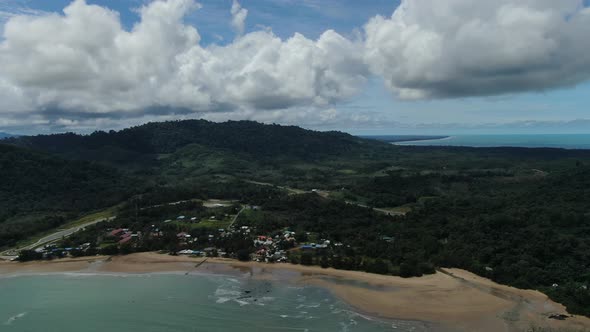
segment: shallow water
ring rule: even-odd
[[[578,149],[590,149],[590,134],[549,134],[547,135],[462,135],[452,136],[442,139],[414,141],[397,142],[393,144],[400,145],[433,146],[458,146],[481,147],[517,147],[540,148],[544,147],[553,148]]]
[[[25,276],[0,278],[0,331],[152,331],[156,332],[177,331],[398,331],[420,331],[424,328],[419,323],[379,321],[356,313],[347,305],[334,297],[325,289],[313,287],[300,287],[292,284],[246,278],[214,275],[98,275],[63,274],[59,275]]]

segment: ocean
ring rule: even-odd
[[[549,134],[547,135],[455,135],[440,139],[396,142],[392,144],[401,145],[430,146],[457,146],[480,147],[516,147],[539,148],[554,148],[577,149],[590,149],[590,134]],[[394,137],[399,139],[399,135]]]
[[[404,322],[396,323],[380,321],[359,314],[324,289],[248,278],[213,275],[173,275],[167,274],[113,275],[51,274],[34,276],[0,277],[0,331],[58,331],[62,332],[121,331],[163,332],[174,331],[361,331],[420,331],[419,327]]]

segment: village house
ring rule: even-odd
[[[200,256],[202,252],[200,251],[199,251],[188,249],[184,250],[182,250],[177,253],[180,255],[193,255]]]
[[[115,229],[108,233],[110,234],[107,235],[114,237],[118,237],[122,235],[125,232],[124,229],[120,228],[116,229]]]
[[[254,240],[254,245],[257,246],[269,246],[273,244],[273,239],[269,237],[260,235],[255,239]]]
[[[155,227],[155,225],[152,225],[152,229],[149,235],[150,237],[155,238],[159,238],[163,236],[164,234],[160,229]]]
[[[394,241],[394,238],[389,236],[382,236],[381,239],[382,240],[386,242],[391,243]]]
[[[132,233],[129,229],[118,228],[110,231],[107,234],[108,237],[115,238],[118,244],[125,244],[133,240],[136,240],[140,238],[141,234],[141,232],[136,233]]]
[[[177,237],[181,244],[182,243],[191,243],[193,242],[191,238],[193,237],[189,234],[185,232],[181,232],[177,234]]]
[[[217,249],[214,247],[206,247],[208,248],[204,248],[203,251],[206,255],[208,257],[212,257],[217,256]]]
[[[126,235],[122,236],[118,243],[120,244],[124,244],[129,242],[133,239],[132,238],[131,234],[124,234]]]

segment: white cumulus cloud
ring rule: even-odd
[[[233,0],[232,6],[230,11],[232,16],[232,20],[231,22],[232,26],[238,35],[242,35],[245,30],[245,22],[248,14],[248,10],[242,7],[237,0]]]
[[[540,90],[576,84],[590,77],[590,38],[590,10],[583,7],[583,0],[504,0],[484,1],[462,0],[404,0],[390,18],[376,17],[370,20],[365,27],[366,37],[366,60],[374,73],[383,77],[387,85],[398,97],[411,99],[420,98],[474,96]]]
[[[174,116],[219,118],[224,116],[293,122],[336,123],[343,113],[332,111],[338,103],[354,97],[372,75],[380,77],[397,97],[407,99],[464,97],[544,90],[577,84],[590,78],[590,11],[581,0],[506,0],[484,1],[462,0],[403,0],[391,17],[372,17],[365,26],[363,37],[356,39],[347,38],[332,30],[327,30],[315,41],[296,32],[289,38],[279,38],[269,29],[245,33],[245,21],[249,12],[236,0],[231,5],[232,26],[237,35],[231,43],[202,45],[198,27],[188,24],[183,18],[201,7],[193,0],[154,0],[138,9],[140,18],[131,29],[124,28],[118,13],[107,8],[89,4],[84,0],[74,0],[60,13],[17,11],[5,16],[0,43],[0,125],[33,119],[68,126],[98,123],[106,124],[121,119]],[[355,115],[346,115],[346,121],[354,121]]]
[[[199,33],[195,27],[183,23],[183,16],[199,7],[191,0],[154,1],[140,10],[141,19],[129,32],[123,28],[117,13],[102,7],[88,4],[83,0],[76,0],[64,9],[64,13],[39,16],[18,16],[10,18],[5,26],[4,39],[0,44],[0,84],[10,86],[9,90],[31,102],[34,108],[57,108],[79,112],[100,113],[132,111],[147,107],[162,106],[187,109],[200,112],[246,107],[261,109],[274,109],[305,105],[322,106],[353,95],[364,81],[367,70],[355,44],[333,31],[327,31],[317,40],[310,40],[297,33],[287,40],[282,40],[269,31],[259,31],[244,35],[228,45],[201,47]],[[239,9],[236,16],[246,12]]]

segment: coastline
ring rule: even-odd
[[[456,136],[443,136],[445,137],[436,138],[422,139],[418,140],[414,139],[415,140],[409,140],[389,142],[390,144],[404,146],[411,146],[415,144],[413,143],[423,143],[433,141],[439,142],[440,141],[450,140],[454,138]]]
[[[364,135],[366,136],[360,135],[359,137],[366,139],[376,140],[381,141],[387,143],[394,144],[408,142],[417,142],[424,141],[439,140],[451,138],[451,136],[445,135]]]
[[[549,314],[566,312],[565,307],[548,299],[546,295],[532,290],[523,290],[501,285],[463,270],[455,269],[443,269],[435,274],[418,278],[405,279],[397,277],[373,274],[357,271],[326,269],[316,266],[246,262],[220,258],[195,258],[148,253],[140,253],[131,255],[110,257],[104,256],[73,258],[50,261],[20,263],[14,262],[0,262],[0,277],[27,275],[74,273],[87,274],[146,274],[151,273],[200,274],[218,274],[320,287],[327,289],[360,313],[386,320],[420,321],[444,330],[455,331],[524,331],[532,326],[577,330],[590,328],[590,318],[578,316],[562,321],[548,319]]]
[[[420,146],[443,147],[460,147],[483,148],[516,148],[539,149],[590,150],[590,135],[586,134],[556,134],[552,135],[542,134],[462,134],[460,135],[451,135],[443,137],[428,139],[397,140],[388,142],[391,144],[401,146]]]

